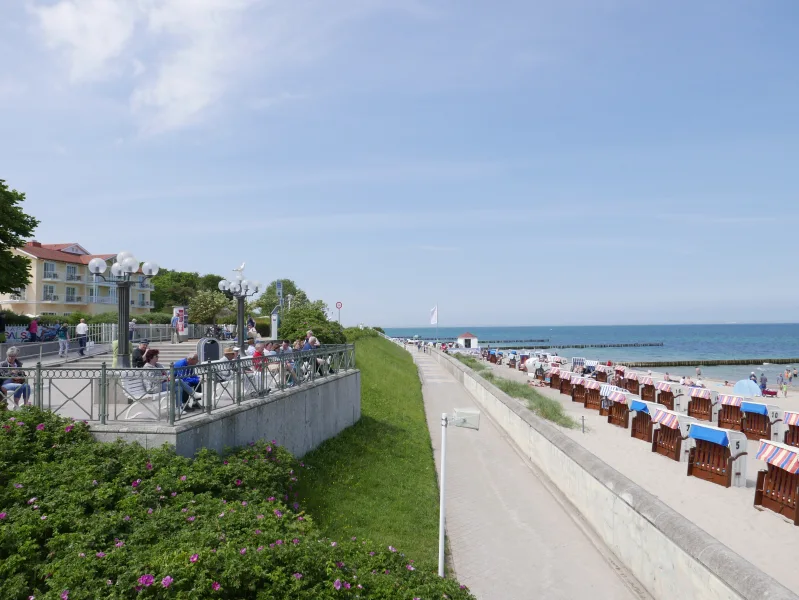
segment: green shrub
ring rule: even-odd
[[[304,466],[278,445],[258,442],[224,456],[202,449],[193,460],[180,457],[167,447],[146,450],[137,444],[95,442],[87,425],[32,408],[4,414],[0,423],[0,598],[90,599],[167,598],[305,599],[350,597],[403,599],[412,597],[465,599],[472,597],[454,581],[438,579],[433,572],[415,569],[412,561],[392,548],[354,539],[332,540],[323,538],[296,500],[295,488]]]
[[[486,371],[489,367],[485,364],[480,362],[472,356],[458,353],[456,353],[451,355],[467,366],[474,370],[478,372]]]
[[[481,375],[510,396],[527,400],[528,407],[539,416],[567,428],[575,428],[577,424],[565,411],[562,405],[556,400],[544,396],[528,385],[501,377],[491,373],[486,373]]]
[[[7,325],[23,325],[27,326],[31,322],[31,318],[26,315],[22,315],[6,310],[2,310],[0,314],[2,314]]]
[[[369,328],[350,327],[343,330],[343,333],[346,339],[347,343],[353,343],[361,339],[372,337],[380,337],[375,329]]]
[[[270,338],[271,328],[271,324],[267,324],[256,322],[255,327],[260,337],[265,338]]]

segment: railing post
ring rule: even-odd
[[[285,390],[287,386],[286,387],[285,366],[285,361],[282,357],[279,363],[279,373],[280,381],[278,387],[279,390]]]
[[[235,371],[235,403],[240,406],[242,399],[242,375],[241,358],[239,355],[236,360]]]
[[[211,360],[209,358],[206,363],[206,380],[204,386],[204,396],[205,412],[210,415],[212,410],[212,407],[215,396],[215,391],[213,387],[214,383]]]
[[[106,362],[104,361],[101,365],[100,395],[99,409],[100,411],[100,424],[105,425],[107,421],[108,392],[107,383],[107,371]]]
[[[36,372],[34,386],[34,405],[41,410],[43,407],[43,392],[42,371],[42,367],[41,362],[38,362],[36,366]]]
[[[174,361],[170,365],[168,384],[169,387],[168,392],[168,421],[169,425],[174,425],[175,421],[176,407],[176,394],[177,396],[176,387],[175,372]]]
[[[309,352],[310,356],[309,362],[310,368],[310,382],[313,383],[315,379],[317,365],[315,353],[316,351],[312,350]]]

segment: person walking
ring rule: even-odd
[[[30,342],[36,342],[38,334],[38,323],[36,318],[33,318],[30,323],[28,327],[29,339]]]
[[[695,370],[697,379],[698,378],[701,378],[702,373],[701,368],[700,366],[697,366]]]
[[[171,343],[173,344],[177,343],[181,343],[180,337],[178,329],[180,320],[177,314],[172,317],[170,326],[171,330]]]
[[[80,319],[79,323],[76,327],[76,335],[78,339],[79,345],[79,355],[84,357],[88,338],[88,326],[85,322],[85,319]]]
[[[782,381],[781,388],[783,392],[783,398],[787,398],[788,387],[789,381],[789,377],[787,377],[783,376]]]
[[[56,337],[58,342],[59,348],[59,358],[67,358],[69,346],[69,342],[68,329],[66,323],[61,323],[57,325],[56,333]]]
[[[761,374],[760,379],[760,386],[761,392],[765,391],[767,388],[767,379],[765,372]]]
[[[136,320],[135,318],[130,321],[129,326],[129,339],[131,342],[134,338],[134,336],[136,325]]]

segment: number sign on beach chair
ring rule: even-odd
[[[590,379],[585,379],[584,382],[585,391],[584,402],[584,406],[586,409],[601,410],[602,400],[601,401],[600,391],[603,384],[598,381]]]
[[[755,441],[765,439],[773,441],[779,441],[782,436],[782,428],[783,412],[778,406],[764,403],[744,401],[741,405],[740,409],[743,414],[742,425],[742,431],[748,439]]]
[[[750,401],[752,399],[739,396],[724,394],[718,394],[717,399],[720,405],[720,411],[718,417],[718,426],[724,429],[728,429],[736,431],[742,431],[743,423],[742,425],[743,414],[740,409],[741,405],[745,400]]]
[[[631,420],[631,437],[647,442],[652,442],[653,432],[653,423],[652,416],[657,406],[655,403],[634,399],[629,404],[630,411],[635,413]]]
[[[776,442],[761,439],[756,458],[767,462],[767,469],[758,471],[754,503],[755,506],[762,506],[790,519],[795,525],[799,525],[799,512],[797,508],[797,500],[799,496],[799,456],[796,448]]]
[[[656,387],[658,391],[657,403],[661,404],[669,410],[680,412],[684,412],[684,390],[678,383],[662,381],[657,383]]]
[[[692,387],[690,390],[690,397],[688,401],[687,412],[688,415],[700,421],[717,422],[717,418],[720,411],[720,405],[718,401],[718,392],[704,388]]]
[[[689,436],[695,444],[689,451],[687,474],[726,487],[746,487],[746,473],[747,441],[745,436],[739,431],[718,428],[702,423],[697,422],[692,424],[689,430]]]
[[[677,412],[664,409],[661,404],[654,412],[653,419],[657,426],[653,434],[652,451],[678,462],[688,461],[690,450],[694,445],[689,436],[690,427],[697,422],[696,420]]]
[[[586,379],[574,373],[571,378],[571,397],[573,402],[577,402],[584,403],[586,390],[585,385]]]
[[[608,418],[608,423],[620,427],[625,428],[629,427],[630,416],[629,403],[633,398],[640,400],[641,399],[627,393],[626,391],[619,390],[612,391],[607,395],[610,402]]]
[[[790,446],[799,447],[799,412],[785,411],[783,420],[785,429],[784,439],[784,443]]]
[[[639,375],[636,371],[628,370],[625,376],[625,387],[627,391],[634,395],[639,395],[640,390]]]
[[[640,378],[639,382],[641,385],[640,397],[641,395],[642,400],[650,402],[656,402],[657,391],[652,377],[644,376]]]
[[[559,390],[560,384],[560,367],[552,367],[549,372],[550,388]]]

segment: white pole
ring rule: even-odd
[[[445,576],[445,474],[447,417],[447,413],[442,413],[442,419],[441,424],[442,428],[441,435],[441,466],[440,489],[440,507],[439,530],[439,547],[438,574],[441,578]]]

